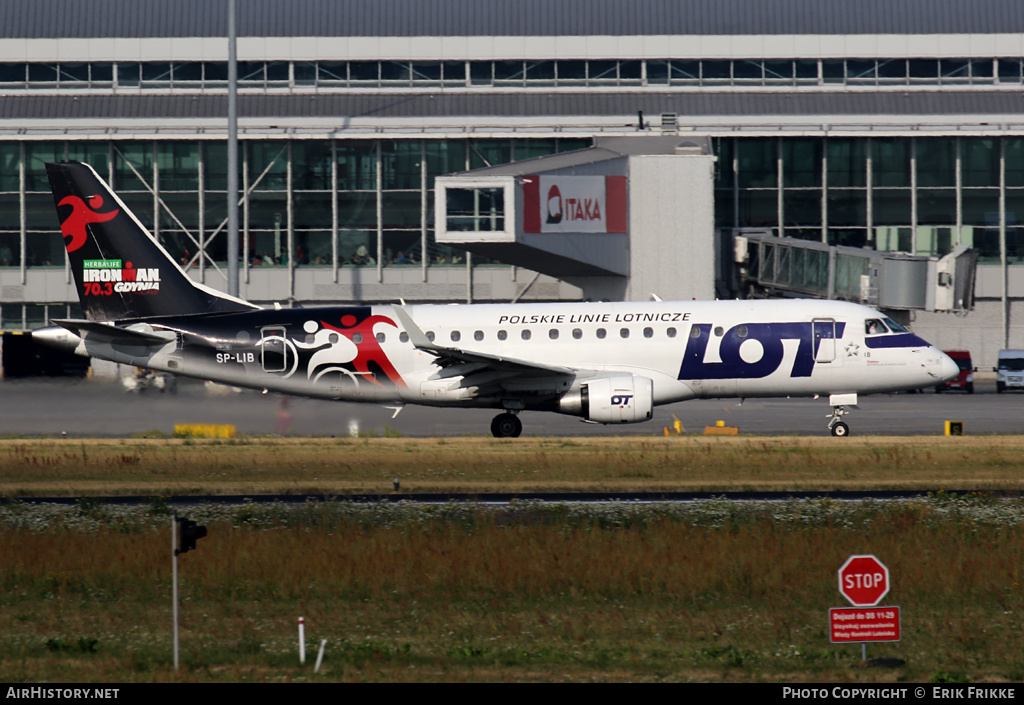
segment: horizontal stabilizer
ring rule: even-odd
[[[83,338],[87,335],[91,339],[99,339],[104,342],[114,344],[144,346],[161,346],[175,340],[175,334],[168,331],[143,330],[119,327],[111,324],[77,319],[53,320],[54,323]]]

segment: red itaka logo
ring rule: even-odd
[[[549,224],[559,224],[562,220],[562,199],[560,190],[556,184],[551,186],[548,193],[547,210],[547,217],[546,222]]]
[[[87,238],[86,225],[90,223],[105,222],[115,217],[120,211],[116,209],[107,213],[100,213],[93,209],[80,198],[76,196],[67,196],[59,202],[58,206],[70,205],[73,209],[71,214],[62,222],[61,227],[62,236],[72,239],[65,244],[68,253],[74,252],[85,244]],[[97,209],[103,206],[103,198],[98,195],[88,197],[95,205]]]

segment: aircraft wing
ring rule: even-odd
[[[53,322],[83,339],[87,333],[92,340],[97,338],[103,342],[113,344],[143,346],[151,346],[164,345],[175,339],[175,334],[170,332],[159,332],[120,327],[107,323],[77,319],[53,320]]]
[[[401,306],[394,305],[393,309],[396,316],[400,321],[414,347],[437,357],[437,363],[444,368],[467,364],[476,366],[477,370],[490,369],[494,372],[528,376],[568,376],[578,374],[582,370],[571,368],[544,364],[484,353],[437,345],[430,341]]]

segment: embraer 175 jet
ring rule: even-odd
[[[86,356],[234,385],[305,397],[396,405],[458,406],[501,410],[490,425],[494,437],[520,436],[520,410],[541,410],[577,416],[588,422],[619,424],[650,420],[654,406],[697,398],[827,396],[833,409],[827,425],[835,437],[849,434],[845,407],[857,403],[858,395],[930,387],[958,376],[958,367],[948,356],[876,310],[853,303],[819,300],[350,306],[267,310],[193,282],[89,165],[72,162],[46,165],[70,262],[87,320],[62,320],[33,334],[40,341]]]

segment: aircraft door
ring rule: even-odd
[[[180,372],[184,370],[184,338],[180,331],[176,333],[175,350],[168,358],[167,363],[168,367],[171,371]]]
[[[282,373],[287,371],[291,364],[288,342],[286,338],[284,327],[278,326],[261,328],[260,354],[263,371],[274,373]]]
[[[834,320],[830,319],[816,319],[813,321],[814,353],[814,358],[816,363],[832,363],[836,358],[836,325]]]

